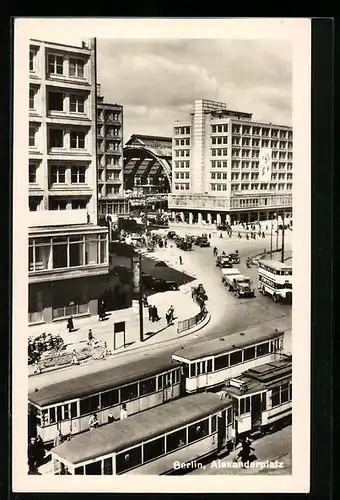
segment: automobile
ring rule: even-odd
[[[176,246],[181,249],[187,251],[193,250],[192,249],[192,245],[191,241],[187,240],[183,238],[177,238],[176,241]]]
[[[175,239],[176,237],[176,232],[174,231],[170,231],[167,233],[167,237],[170,239]]]
[[[151,290],[153,285],[154,279],[151,275],[143,273],[141,278],[143,286]]]
[[[240,263],[240,258],[238,253],[230,253],[228,256],[230,261],[234,264],[236,264]]]
[[[195,244],[196,245],[200,247],[210,247],[210,243],[206,237],[201,236],[196,239]]]
[[[158,278],[159,279],[153,279],[152,290],[159,291],[179,290],[179,284],[175,281]]]
[[[233,264],[229,257],[229,256],[218,255],[216,261],[216,266],[222,268],[232,268],[233,266]]]

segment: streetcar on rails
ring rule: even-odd
[[[110,475],[133,474],[152,474],[157,475],[170,474],[176,472],[176,463],[182,464],[200,460],[228,448],[233,439],[233,404],[231,400],[212,393],[201,393],[173,401],[119,421],[74,437],[51,450],[53,474],[58,475]]]
[[[239,375],[244,371],[264,363],[278,359],[283,351],[284,337],[284,331],[271,329],[261,326],[256,326],[245,331],[214,339],[203,341],[181,349],[172,355],[173,360],[181,363],[185,384],[185,391],[190,394],[203,390],[208,390],[221,387],[226,379]]]
[[[272,260],[260,260],[258,264],[258,274],[259,282],[258,287],[260,292],[264,295],[270,295],[275,302],[282,300],[289,302],[292,302],[292,266],[287,264]]]
[[[232,378],[226,381],[226,384],[222,392],[225,396],[232,399],[234,403],[235,427],[235,435],[239,439],[246,435],[252,434],[260,436],[269,431],[273,431],[283,426],[291,421],[292,409],[292,356],[284,356],[283,358],[275,361],[251,368],[238,377]]]
[[[164,355],[155,357],[149,357],[127,364],[120,365],[48,386],[30,393],[28,397],[29,425],[31,435],[40,435],[45,444],[52,443],[59,429],[63,436],[67,436],[80,433],[89,429],[89,419],[95,412],[100,425],[107,424],[110,412],[114,419],[119,419],[122,405],[126,405],[127,414],[132,415],[180,397],[184,391],[181,385],[181,364]]]

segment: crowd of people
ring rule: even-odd
[[[28,364],[37,363],[40,359],[42,354],[47,351],[57,350],[58,351],[64,349],[64,342],[62,338],[59,334],[44,333],[34,338],[29,336],[28,343]]]

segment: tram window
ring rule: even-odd
[[[72,402],[71,405],[71,418],[74,418],[78,416],[77,407],[77,402]]]
[[[288,383],[281,385],[281,405],[289,400],[289,392]]]
[[[197,365],[197,375],[200,375],[202,373],[201,370],[201,362],[198,362]]]
[[[67,403],[65,406],[64,404],[64,418],[65,420],[69,419],[69,408]]]
[[[75,475],[84,475],[84,467],[82,466],[75,468]]]
[[[261,401],[261,410],[264,411],[266,410],[266,393],[262,393],[261,398],[262,398]]]
[[[255,347],[251,347],[244,349],[244,361],[247,361],[255,358]]]
[[[44,410],[42,413],[42,417],[41,422],[42,425],[47,425],[48,423],[48,410]],[[38,411],[37,418],[39,414],[39,413]]]
[[[95,395],[97,396],[92,396],[88,398],[81,399],[80,402],[80,415],[84,415],[93,412],[97,411],[99,406],[99,395]]]
[[[116,455],[116,470],[117,474],[118,474],[136,466],[140,465],[142,461],[141,446],[136,447],[131,449],[127,451],[124,451]]]
[[[209,419],[205,419],[205,420],[200,421],[188,427],[188,442],[190,443],[199,439],[209,434]]]
[[[145,395],[152,393],[156,391],[156,378],[154,377],[140,382],[140,396]]]
[[[57,408],[57,420],[58,422],[62,420],[62,408],[63,407],[59,406]]]
[[[56,419],[55,408],[51,408],[49,409],[50,417],[50,423],[55,423],[56,421]]]
[[[241,398],[243,399],[240,399],[240,415],[244,414],[245,412],[245,398]]]
[[[236,351],[230,354],[230,366],[232,366],[238,364],[242,362],[242,350],[238,350],[240,351]]]
[[[85,474],[88,475],[101,475],[101,464],[102,466],[101,460],[98,460],[85,466]]]
[[[158,377],[158,390],[161,390],[163,387],[163,377],[164,376],[160,375]]]
[[[212,363],[212,359],[208,359],[210,360],[207,360],[207,373],[211,373],[213,370]]]
[[[104,459],[103,464],[103,474],[106,475],[111,475],[113,474],[112,457]]]
[[[250,397],[246,397],[245,400],[245,413],[249,413],[250,411]]]
[[[182,368],[183,372],[183,376],[186,378],[190,377],[189,376],[189,365],[187,363],[183,363]]]
[[[214,414],[211,418],[211,433],[212,433],[216,432],[217,424],[217,416],[215,415]]]
[[[231,424],[232,422],[232,408],[231,406],[227,408],[227,424]]]
[[[121,389],[121,402],[122,402],[134,399],[138,397],[138,385],[136,382],[135,384],[131,384],[126,386]]]
[[[173,375],[173,384],[175,384],[179,383],[180,379],[180,371],[179,369],[172,371]]]
[[[215,370],[218,370],[223,368],[228,367],[228,355],[224,355],[215,358]]]
[[[105,408],[113,406],[119,403],[119,393],[118,389],[114,389],[103,393],[101,395],[101,408]]]
[[[144,444],[143,449],[143,461],[146,462],[151,460],[164,454],[165,452],[165,438],[164,436],[162,437],[154,440]]]
[[[269,342],[268,342],[261,344],[257,345],[257,357],[259,357],[269,353]]]
[[[193,362],[190,366],[190,377],[195,377],[196,375],[196,364],[194,363]]]
[[[290,383],[289,386],[289,400],[292,400],[292,383]]]
[[[186,445],[186,427],[175,432],[169,433],[166,437],[166,444],[167,452],[173,451],[174,450],[182,446]]]
[[[272,400],[272,407],[278,406],[280,403],[280,389],[278,386],[277,388],[273,388],[272,391],[271,402]]]

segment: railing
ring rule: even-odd
[[[62,308],[56,308],[52,310],[52,319],[54,320],[72,316],[75,316],[88,313],[88,303],[84,303],[86,304],[78,304],[70,306],[60,307]]]
[[[198,313],[198,314],[191,318],[181,321],[178,322],[177,332],[180,333],[189,329],[198,324],[205,319],[208,313],[208,311],[204,308],[203,310]]]

